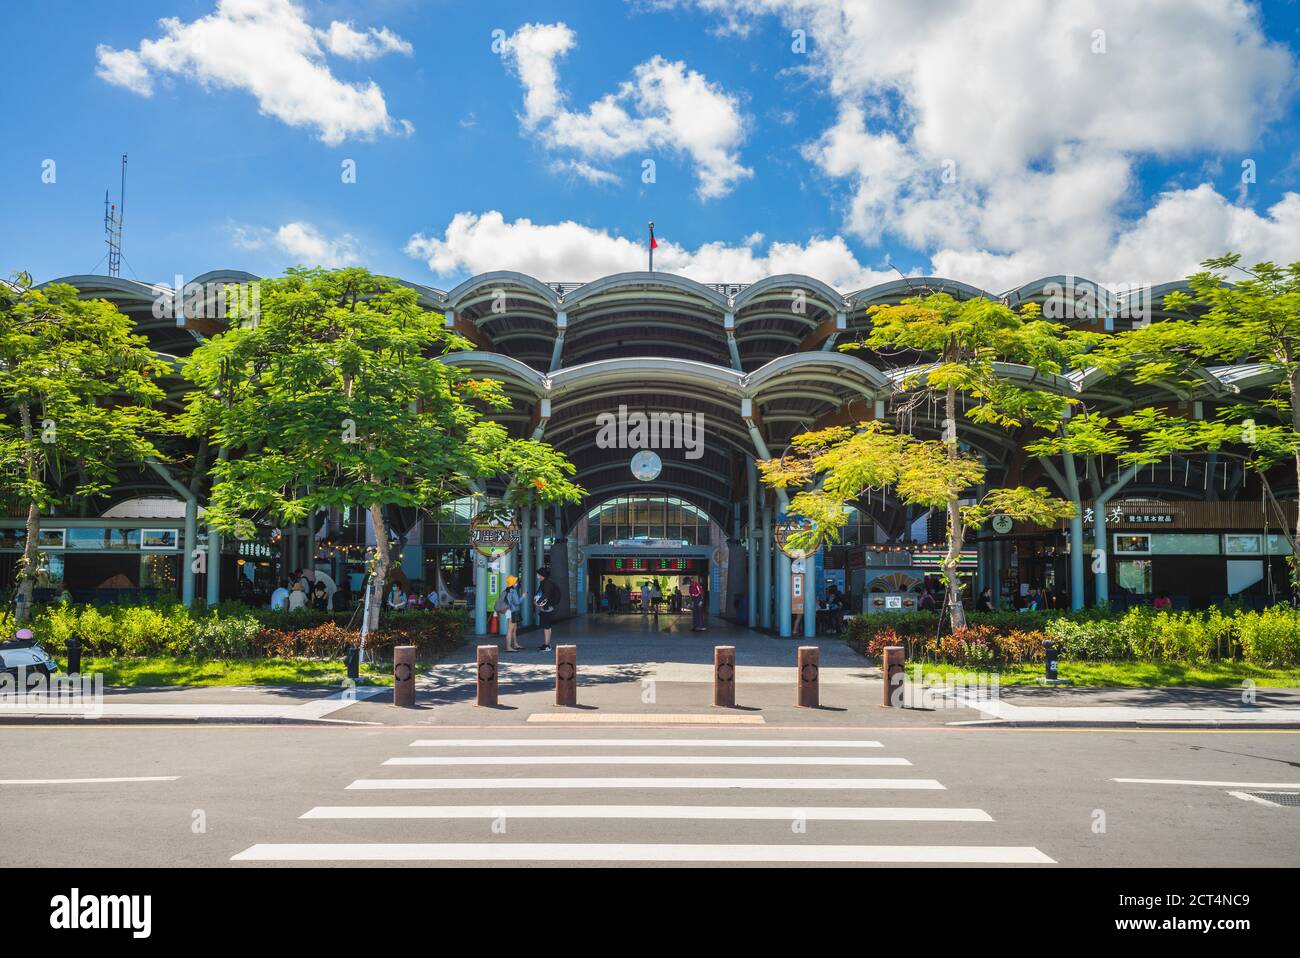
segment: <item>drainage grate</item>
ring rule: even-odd
[[[1283,806],[1300,807],[1300,792],[1268,792],[1252,791],[1243,793],[1255,799],[1276,806]]]

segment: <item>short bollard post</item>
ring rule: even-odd
[[[577,706],[577,645],[557,645],[556,650],[556,706],[573,707]]]
[[[718,707],[734,708],[736,703],[735,692],[735,646],[716,646],[714,660],[714,687],[713,706]]]
[[[81,642],[75,635],[67,639],[66,646],[68,663],[67,668],[68,673],[74,675],[80,674],[81,668]]]
[[[905,649],[900,646],[890,646],[883,649],[882,658],[883,694],[883,707],[903,707],[903,684],[905,677]]]
[[[498,703],[498,678],[499,648],[495,644],[477,646],[477,686],[476,705],[482,707],[496,707]]]
[[[394,685],[393,702],[396,707],[413,708],[415,704],[415,678],[416,646],[396,646],[394,650]]]
[[[819,646],[803,646],[798,648],[798,670],[797,707],[819,708]]]
[[[1056,683],[1059,679],[1059,674],[1058,653],[1052,640],[1045,640],[1043,643],[1045,659],[1045,678],[1048,683]]]

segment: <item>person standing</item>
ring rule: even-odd
[[[545,566],[536,570],[539,584],[533,598],[534,603],[539,615],[539,622],[543,631],[543,644],[538,651],[549,651],[551,647],[551,638],[554,619],[561,600],[560,588],[552,581],[550,568]]]
[[[618,593],[618,589],[613,579],[607,579],[604,591],[607,609],[606,610],[608,615],[614,615],[617,610]]]
[[[518,578],[511,574],[507,579],[507,588],[505,594],[507,608],[504,614],[506,626],[506,651],[511,652],[523,651],[518,642],[518,629],[523,600],[518,587]]]
[[[693,578],[689,586],[689,596],[692,612],[692,632],[698,632],[706,631],[705,623],[704,596],[702,587],[699,578]]]

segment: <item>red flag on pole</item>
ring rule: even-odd
[[[649,262],[649,271],[653,272],[653,259],[654,251],[658,246],[654,233],[655,224],[652,220],[648,225],[649,229],[649,246],[648,250]]]

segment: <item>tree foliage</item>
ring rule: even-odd
[[[166,429],[166,416],[154,406],[165,397],[157,381],[171,371],[169,364],[153,353],[144,337],[134,334],[131,320],[106,300],[81,300],[75,287],[60,283],[36,290],[20,284],[0,283],[0,402],[4,407],[0,426],[0,494],[9,508],[23,508],[28,516],[25,550],[17,581],[24,614],[36,575],[36,544],[39,513],[67,503],[71,496],[97,496],[109,491],[122,464],[162,457],[155,443]]]
[[[498,382],[477,378],[436,358],[470,344],[444,327],[441,316],[421,309],[416,291],[361,269],[295,269],[282,278],[261,281],[254,311],[232,317],[231,329],[199,347],[184,363],[185,375],[199,387],[191,393],[182,421],[189,433],[206,436],[231,455],[216,464],[207,520],[216,529],[248,537],[257,518],[299,524],[314,510],[355,506],[368,511],[377,533],[372,605],[376,615],[388,565],[387,506],[437,510],[456,499],[477,494],[489,480],[506,479],[512,504],[521,504],[529,493],[545,504],[578,500],[583,492],[572,480],[575,467],[546,443],[512,438],[504,426],[484,417],[511,404]]]

